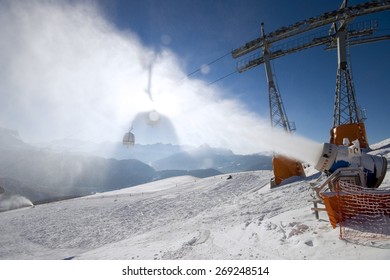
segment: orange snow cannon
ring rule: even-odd
[[[272,159],[274,175],[275,177],[271,179],[271,188],[277,187],[279,185],[283,182],[283,180],[296,176],[305,177],[305,173],[303,168],[302,163],[294,159],[279,155],[274,155],[273,159]]]
[[[339,146],[344,145],[344,139],[347,138],[351,144],[354,140],[359,140],[360,148],[364,149],[369,148],[367,138],[366,131],[364,123],[360,122],[362,123],[352,123],[340,125],[331,129],[330,132],[330,143]]]

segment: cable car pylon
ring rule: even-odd
[[[370,37],[374,32],[377,26],[373,24],[352,30],[348,30],[348,23],[357,17],[373,13],[385,11],[390,9],[390,0],[379,0],[346,7],[348,1],[344,0],[340,8],[336,10],[329,12],[297,22],[291,25],[282,27],[268,34],[262,33],[260,37],[248,42],[241,47],[232,51],[232,57],[237,58],[248,54],[257,49],[263,49],[262,53],[248,56],[241,61],[237,63],[237,71],[241,73],[262,64],[269,64],[269,60],[310,48],[322,45],[328,45],[328,48],[334,48],[337,42],[338,57],[339,63],[336,84],[336,91],[333,118],[333,125],[330,135],[330,142],[342,146],[344,138],[348,138],[351,142],[358,139],[361,148],[368,147],[365,127],[363,122],[365,118],[361,113],[357,103],[349,64],[347,58],[347,45],[355,45],[385,40],[390,39],[390,36]],[[272,72],[267,70],[272,68],[266,66],[269,90],[271,121],[272,127],[279,123],[283,124],[285,130],[288,131],[288,121],[282,105],[281,98],[269,77],[272,77]],[[333,32],[316,36],[309,36],[308,40],[300,41],[291,47],[291,44],[270,51],[269,47],[274,43],[330,24],[333,24]],[[279,120],[273,119],[277,115]],[[280,114],[276,112],[283,112],[284,115]]]
[[[272,128],[282,127],[283,130],[287,133],[293,133],[295,130],[295,124],[289,121],[282,101],[282,98],[276,86],[272,69],[270,62],[270,55],[269,44],[265,38],[262,48],[265,68],[268,83],[269,105],[270,120]],[[281,184],[284,180],[294,176],[305,176],[304,170],[301,162],[275,153],[272,160],[274,176],[271,180],[271,189]],[[261,23],[261,33],[263,38],[265,37],[264,28],[264,23]]]

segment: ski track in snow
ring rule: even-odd
[[[226,203],[233,198],[237,198],[243,193],[251,189],[253,184],[257,185],[259,175],[255,175],[239,180],[241,187],[237,188],[237,181],[231,180],[226,180],[226,176],[209,179],[203,179],[203,183],[199,184],[200,179],[191,178],[192,182],[182,184],[170,189],[158,192],[130,193],[117,194],[113,195],[109,193],[76,199],[41,205],[27,209],[22,209],[1,213],[0,218],[7,226],[0,229],[1,236],[13,236],[7,240],[0,239],[1,248],[19,248],[19,244],[28,242],[34,244],[32,252],[26,252],[27,259],[29,254],[33,257],[36,245],[48,249],[74,249],[78,252],[95,248],[147,232],[159,227],[177,222],[181,223],[217,206]],[[4,250],[0,250],[0,258],[12,258],[13,252],[16,258],[20,253]],[[30,246],[26,245],[22,251],[27,250]],[[18,234],[10,234],[15,231]]]
[[[328,221],[326,212],[320,213],[320,220],[316,220],[311,210],[312,204],[307,200],[311,198],[310,182],[317,179],[318,173],[301,180],[292,178],[289,183],[270,190],[269,181],[272,176],[272,171],[257,171],[232,174],[234,178],[227,180],[228,175],[224,175],[201,179],[189,176],[177,177],[126,189],[26,208],[0,213],[0,259],[390,259],[390,241],[388,240],[378,246],[374,243],[366,244],[359,244],[347,242],[338,238],[338,229],[332,229]],[[390,184],[390,177],[388,173],[383,184]]]

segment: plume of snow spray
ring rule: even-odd
[[[1,199],[0,202],[0,212],[7,211],[24,207],[28,207],[33,206],[33,203],[27,198],[23,196],[15,195],[5,198]]]
[[[269,123],[250,111],[238,100],[230,98],[234,94],[217,85],[209,86],[205,81],[187,78],[182,68],[182,59],[165,47],[159,54],[144,45],[133,31],[121,32],[107,20],[95,5],[88,5],[83,2],[37,1],[0,1],[0,59],[4,75],[0,75],[0,93],[4,110],[0,110],[0,124],[16,127],[32,141],[44,142],[69,137],[90,141],[96,139],[100,141],[119,141],[133,119],[141,112],[156,112],[167,117],[173,125],[178,144],[196,146],[206,143],[211,146],[231,149],[234,153],[249,154],[270,150],[312,163],[312,154],[319,144],[298,136],[290,136],[277,132],[272,132]],[[149,137],[141,144],[152,144],[171,137]],[[166,129],[161,122],[161,134],[169,134],[173,129]],[[153,89],[150,81],[153,73]],[[78,133],[70,133],[69,128]],[[203,67],[203,73],[209,71]]]
[[[313,165],[317,163],[321,155],[323,145],[319,143],[304,137],[297,134],[290,134],[280,130],[275,129],[268,132],[268,133],[261,137],[261,139],[269,148],[271,150],[275,152]]]

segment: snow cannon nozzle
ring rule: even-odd
[[[373,188],[377,188],[382,183],[387,171],[387,159],[381,156],[371,155],[364,152],[360,149],[358,141],[353,141],[351,145],[338,146],[334,144],[324,143],[322,151],[315,168],[316,169],[322,172],[332,173],[341,168],[357,168],[363,171],[365,175],[365,181],[363,185],[364,187]]]

